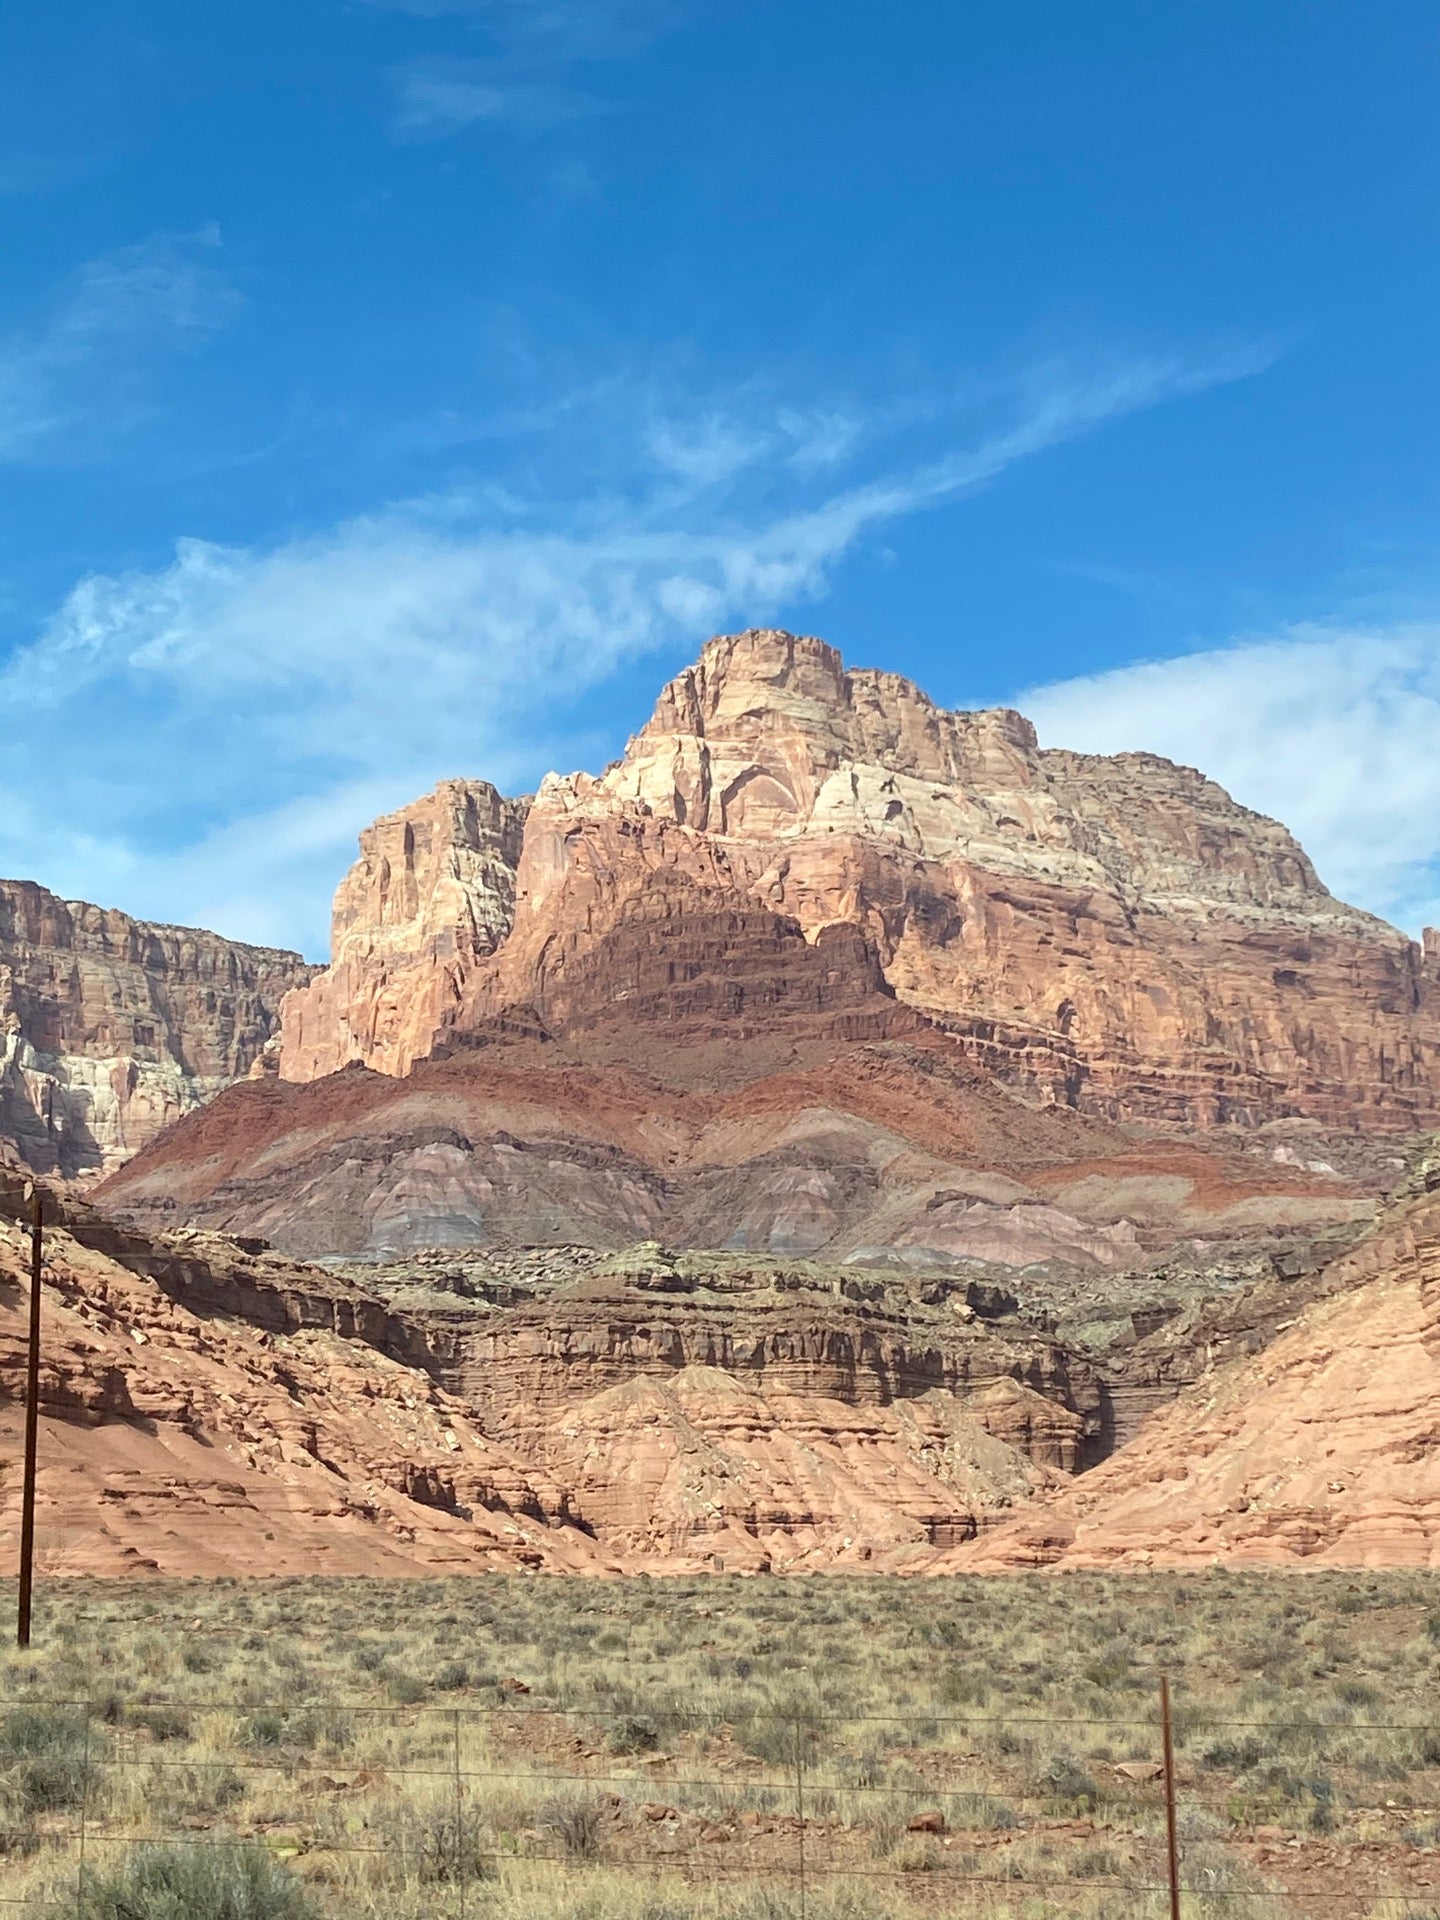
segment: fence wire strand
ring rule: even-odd
[[[0,1908],[77,1914],[119,1858],[157,1844],[182,1849],[253,1845],[282,1849],[302,1875],[336,1859],[396,1862],[403,1875],[415,1849],[379,1818],[383,1804],[447,1806],[452,1831],[439,1833],[449,1891],[434,1913],[468,1920],[473,1892],[524,1872],[586,1877],[609,1872],[672,1876],[692,1888],[792,1884],[797,1920],[809,1920],[812,1892],[848,1881],[905,1895],[889,1912],[906,1913],[995,1893],[1050,1902],[1048,1912],[1078,1913],[1074,1895],[1122,1895],[1139,1904],[1170,1892],[1187,1916],[1255,1911],[1366,1920],[1382,1913],[1440,1915],[1440,1831],[1406,1837],[1403,1822],[1440,1817],[1440,1798],[1310,1797],[1325,1819],[1306,1823],[1304,1805],[1206,1778],[1198,1741],[1257,1730],[1325,1743],[1371,1733],[1431,1735],[1426,1722],[1224,1719],[1182,1710],[1178,1807],[1213,1823],[1182,1844],[1173,1882],[1161,1846],[1161,1717],[1153,1714],[1037,1716],[718,1712],[656,1707],[649,1721],[689,1750],[628,1755],[603,1744],[633,1714],[626,1708],[525,1701],[377,1705],[334,1699],[43,1698],[27,1694],[0,1704],[0,1715],[35,1710],[73,1715],[84,1744],[73,1819],[46,1818],[30,1854],[0,1852],[0,1886],[14,1869],[39,1872],[48,1856],[70,1858],[72,1895],[0,1891]],[[1063,1743],[1078,1730],[1124,1740],[1129,1759],[1072,1761],[1095,1791],[1073,1791],[1033,1773],[1039,1727]],[[282,1815],[260,1818],[263,1797],[229,1830],[209,1782],[242,1778],[292,1787],[295,1803]],[[189,1755],[164,1750],[207,1714],[238,1717],[223,1738],[274,1740],[273,1752]],[[895,1781],[847,1777],[876,1761],[834,1738],[880,1727],[919,1733],[913,1744],[885,1743],[886,1763],[910,1770]],[[1337,1823],[1368,1823],[1374,1886],[1349,1885],[1356,1869],[1332,1857],[1352,1842],[1332,1837]],[[1195,1863],[1195,1846],[1220,1839],[1256,1884],[1218,1883]],[[564,1835],[553,1796],[569,1790],[595,1809],[589,1852]],[[489,1792],[507,1787],[529,1796],[523,1822],[497,1836]],[[1023,1749],[926,1748],[943,1733],[979,1744],[1023,1732]],[[564,1737],[568,1755],[523,1749],[545,1733]],[[107,1820],[104,1781],[132,1781]],[[149,1829],[133,1820],[137,1790],[155,1810]],[[713,1739],[734,1738],[736,1757],[717,1766]],[[368,1759],[350,1748],[357,1727],[368,1732]],[[746,1751],[742,1737],[769,1740],[770,1754]],[[272,1719],[259,1735],[244,1717]],[[374,1751],[385,1736],[399,1751]]]

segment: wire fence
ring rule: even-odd
[[[1254,1915],[1260,1920],[1440,1917],[1440,1749],[1428,1724],[1409,1720],[1220,1720],[1181,1700],[1174,1770],[1168,1769],[1160,1704],[1128,1716],[844,1715],[795,1708],[721,1716],[668,1705],[646,1712],[524,1700],[380,1706],[327,1699],[134,1698],[113,1694],[89,1699],[23,1698],[0,1704],[0,1908],[92,1920],[210,1920],[210,1915],[369,1915],[388,1920],[466,1920],[498,1913],[524,1920],[877,1920],[890,1914],[1078,1917]],[[256,1874],[293,1904],[268,1907],[224,1889]],[[166,1882],[170,1905],[144,1904],[146,1874]]]

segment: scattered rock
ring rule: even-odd
[[[919,1812],[911,1817],[907,1823],[907,1831],[919,1834],[942,1835],[947,1831],[947,1822],[944,1813],[938,1809]]]

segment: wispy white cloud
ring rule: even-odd
[[[266,549],[182,539],[167,566],[81,581],[41,634],[0,672],[0,720],[11,748],[0,803],[0,870],[32,875],[72,895],[109,899],[152,917],[217,924],[226,932],[323,948],[328,896],[366,819],[450,774],[481,774],[505,785],[529,784],[556,756],[576,750],[584,694],[623,664],[657,648],[693,648],[713,629],[771,618],[823,594],[835,566],[859,539],[897,518],[981,487],[1015,463],[1117,416],[1237,371],[1158,359],[1070,377],[1053,368],[1024,382],[992,429],[934,459],[908,458],[862,484],[841,484],[827,461],[789,457],[835,433],[836,409],[775,409],[764,419],[712,407],[690,426],[648,408],[647,485],[626,484],[556,509],[488,493],[411,500]]]
[[[212,264],[219,235],[211,229],[185,238],[161,237],[91,261],[79,270],[64,298],[40,324],[0,335],[0,461],[85,458],[143,413],[146,373],[157,355],[191,347],[227,320],[237,301]]]
[[[372,0],[375,4],[422,18],[461,17],[473,23],[496,47],[512,53],[559,62],[620,59],[633,55],[676,26],[694,8],[684,0]]]
[[[503,123],[522,130],[538,132],[605,110],[605,104],[581,90],[551,80],[518,77],[503,62],[438,58],[414,62],[394,72],[396,99],[393,128],[404,139],[443,139],[477,122]]]
[[[1425,924],[1440,925],[1440,624],[1412,624],[1389,628],[1299,626],[1277,635],[1018,693],[1015,703],[1034,718],[1044,744],[1095,752],[1146,750],[1204,770],[1247,806],[1284,820],[1300,838],[1332,892],[1416,933]]]
[[[866,423],[856,415],[831,406],[813,410],[784,405],[768,414],[753,406],[740,412],[732,402],[728,407],[681,418],[660,410],[651,415],[644,431],[644,446],[659,468],[676,476],[683,485],[706,489],[725,486],[738,474],[763,464],[771,468],[788,466],[808,476],[839,465],[866,434]]]
[[[390,74],[396,97],[392,129],[401,140],[446,138],[482,122],[537,133],[589,116],[614,111],[616,103],[575,82],[576,73],[635,56],[682,21],[687,9],[672,0],[378,0],[417,16],[463,15],[479,30],[488,49],[484,57],[430,55],[401,65]]]

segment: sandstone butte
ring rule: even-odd
[[[560,1038],[624,1025],[650,1036],[746,1038],[780,1015],[819,1012],[856,1038],[925,1024],[1014,1087],[1112,1119],[1254,1125],[1288,1115],[1399,1133],[1440,1122],[1440,952],[1333,898],[1286,829],[1240,806],[1204,775],[1141,752],[1101,758],[1039,747],[1031,724],[1014,711],[946,712],[896,674],[850,669],[820,640],[758,629],[716,639],[663,691],[651,720],[603,775],[548,776],[533,799],[506,800],[484,781],[456,780],[368,829],[335,903],[332,965],[284,1001],[280,1074],[309,1082],[354,1063],[399,1076],[443,1046],[521,1032]]]
[[[332,966],[283,1001],[279,1073],[237,1086],[165,1133],[104,1183],[101,1200],[148,1230],[183,1223],[265,1239],[292,1256],[386,1258],[428,1245],[660,1242],[924,1267],[1057,1263],[1095,1274],[1142,1264],[1188,1236],[1334,1225],[1366,1212],[1376,1180],[1346,1177],[1351,1134],[1395,1138],[1434,1102],[1431,959],[1399,933],[1332,900],[1284,829],[1240,810],[1206,780],[1139,755],[1113,762],[1042,753],[1015,714],[945,714],[895,676],[848,673],[822,642],[760,631],[713,641],[661,697],[655,718],[605,776],[547,780],[532,804],[458,781],[371,828],[337,898]],[[1389,1015],[1368,989],[1380,977],[1395,991]],[[1221,1164],[1243,1134],[1247,1166]]]
[[[277,1034],[282,995],[314,973],[297,954],[244,945],[207,932],[140,922],[123,913],[59,898],[30,881],[0,881],[0,1137],[27,1165],[68,1176],[116,1166],[175,1120],[248,1072]]]

